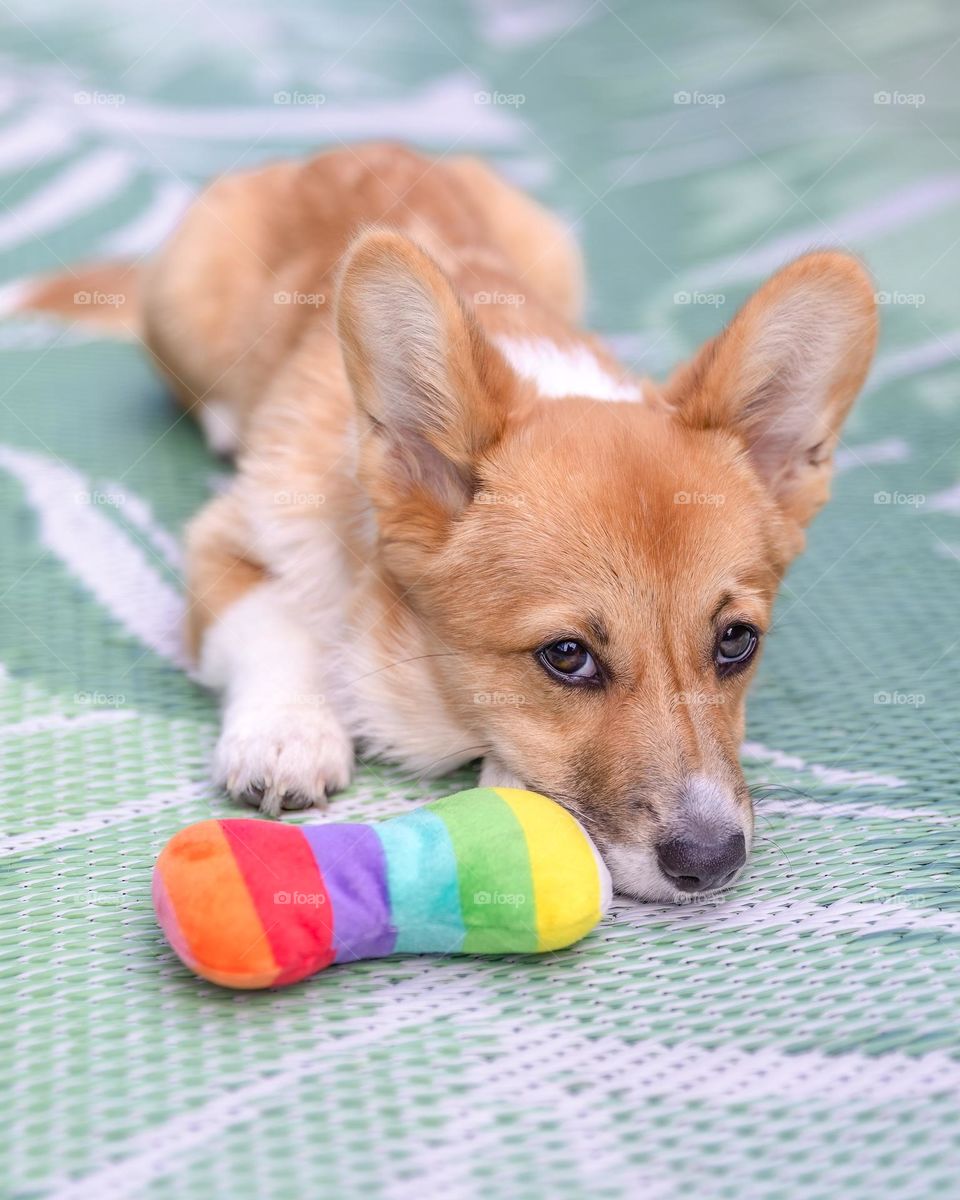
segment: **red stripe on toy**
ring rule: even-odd
[[[236,819],[220,821],[281,972],[273,986],[295,983],[329,965],[333,960],[332,935],[334,917],[326,887],[309,844],[302,832],[285,825],[269,821]]]

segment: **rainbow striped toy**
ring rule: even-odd
[[[566,810],[539,794],[508,788],[479,788],[447,797],[382,823],[289,825],[257,819],[206,820],[179,831],[162,850],[154,872],[153,897],[157,918],[171,946],[190,969],[214,983],[237,988],[267,988],[295,983],[333,964],[400,953],[485,954],[544,952],[568,946],[589,932],[605,912],[612,894],[609,874],[587,833]]]

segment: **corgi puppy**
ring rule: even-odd
[[[201,195],[158,255],[137,269],[112,266],[34,286],[23,305],[89,315],[69,298],[82,283],[124,293],[130,302],[117,310],[218,452],[236,458],[236,475],[187,528],[189,637],[201,679],[223,695],[214,773],[232,795],[270,814],[317,804],[349,783],[358,749],[427,776],[481,758],[480,783],[526,787],[553,797],[583,822],[605,857],[618,890],[642,899],[680,902],[727,886],[745,864],[753,834],[751,800],[739,763],[746,700],[780,580],[804,542],[804,529],[828,496],[833,456],[846,415],[866,376],[877,338],[873,286],[860,263],[843,252],[814,252],[784,267],[758,290],[726,328],[662,384],[628,376],[597,341],[579,329],[583,269],[564,225],[475,159],[429,159],[409,149],[378,143],[220,178]]]

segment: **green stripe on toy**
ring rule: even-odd
[[[460,905],[466,933],[462,949],[463,953],[529,953],[538,951],[540,933],[530,853],[524,829],[508,797],[491,788],[472,791],[468,804],[463,804],[458,796],[435,801],[430,807],[445,822],[458,866]],[[572,844],[576,852],[583,848],[582,838],[578,836]]]
[[[217,984],[240,988],[262,988],[298,982],[331,964],[398,953],[531,953],[564,948],[588,934],[608,908],[611,892],[610,876],[587,833],[566,810],[539,794],[509,788],[479,788],[448,797],[379,824],[320,824],[296,826],[253,819],[207,820],[178,832],[161,852],[154,871],[153,896],[158,920],[171,946],[189,968]]]

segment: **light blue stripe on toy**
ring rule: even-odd
[[[392,922],[398,933],[394,952],[455,953],[460,951],[465,937],[465,930],[462,918],[457,864],[450,836],[442,819],[426,809],[422,808],[373,827],[383,845]]]

